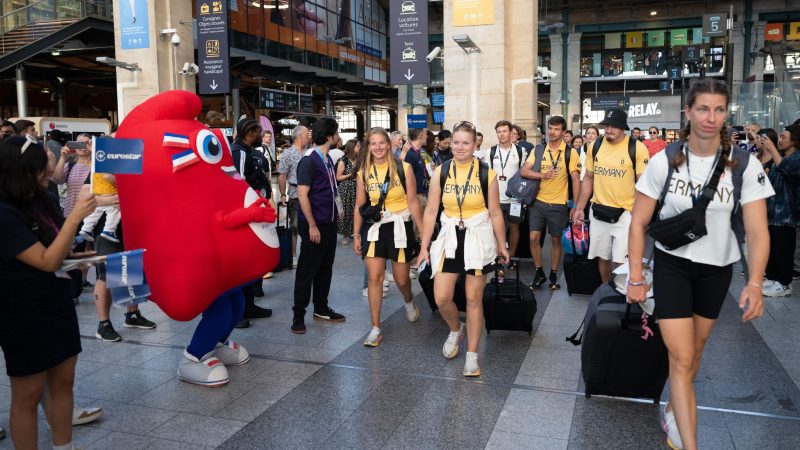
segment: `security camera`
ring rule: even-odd
[[[171,38],[171,42],[173,46],[179,46],[181,42],[181,40],[180,36],[176,33],[174,33]]]
[[[441,53],[441,47],[437,46],[426,56],[426,61],[430,63],[431,62]]]
[[[537,67],[537,73],[540,77],[545,78],[553,78],[558,76],[558,74],[549,70],[547,67]]]
[[[182,75],[193,75],[199,73],[199,68],[196,64],[188,62],[186,62],[183,66],[180,72]]]

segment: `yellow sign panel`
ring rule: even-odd
[[[791,22],[789,25],[789,29],[787,34],[785,39],[794,41],[796,40],[800,40],[800,22]]]
[[[202,15],[206,15],[210,13],[210,8],[208,4],[207,3],[203,3],[200,7],[200,14]]]
[[[453,0],[453,26],[457,27],[461,26],[490,25],[494,23],[494,0]]]
[[[219,40],[208,40],[206,43],[206,57],[219,57],[221,48]]]

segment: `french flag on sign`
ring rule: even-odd
[[[199,162],[198,158],[191,149],[190,149],[172,155],[173,174],[174,173],[195,163]]]
[[[191,148],[189,137],[187,136],[170,133],[164,133],[163,145],[165,146],[181,148]]]

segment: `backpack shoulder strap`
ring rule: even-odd
[[[731,217],[731,225],[739,247],[742,265],[745,276],[745,280],[749,280],[749,275],[747,263],[744,250],[745,232],[743,214],[740,202],[743,183],[743,175],[749,163],[750,157],[748,152],[736,146],[732,146],[731,155],[731,160],[736,162],[732,170],[732,176],[734,208]]]
[[[658,200],[659,205],[664,205],[663,204],[669,189],[671,179],[676,169],[675,168],[673,163],[675,159],[680,154],[682,147],[682,141],[675,141],[667,146],[664,151],[668,161],[668,171],[666,179]],[[657,215],[660,210],[660,206],[656,212]]]
[[[521,168],[524,163],[525,159],[523,159],[523,151],[522,147],[515,144],[516,152],[517,150],[519,168]]]
[[[488,201],[488,189],[489,191],[488,182],[489,166],[479,161],[479,179],[483,197],[485,206],[488,210],[489,206]]]
[[[490,152],[489,164],[491,165],[493,164],[493,160],[496,154],[497,150],[497,145],[495,145],[491,147]]]
[[[534,158],[535,156],[533,167],[533,172],[539,172],[541,169],[541,165],[545,148],[545,144],[538,144],[534,149]]]
[[[441,164],[440,169],[440,189],[443,189],[447,179],[449,175],[450,167],[450,163],[451,159],[446,161]]]
[[[636,174],[636,170],[637,160],[636,156],[637,144],[638,140],[629,137],[628,149],[628,153],[632,163],[634,179],[635,181]]]
[[[604,139],[603,136],[599,136],[594,142],[592,150],[593,161],[597,162],[597,155],[600,148]]]
[[[395,160],[399,179],[404,191],[405,193],[406,191],[406,180],[404,167],[403,163],[399,158],[395,157]]]

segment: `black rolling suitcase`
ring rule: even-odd
[[[282,270],[291,268],[292,260],[292,233],[289,225],[288,208],[286,205],[282,205],[278,204],[278,214],[280,218],[282,212],[285,216],[285,219],[281,221],[277,227],[277,232],[279,240],[280,254],[280,258],[278,264],[272,272],[278,272]]]
[[[583,324],[585,328],[582,341],[581,358],[583,378],[585,383],[585,397],[590,398],[593,394],[637,398],[647,398],[659,403],[668,374],[668,354],[657,324],[652,316],[646,317],[639,306],[627,304],[625,296],[617,292],[611,284],[603,284],[594,293],[587,309]],[[573,338],[566,338],[577,345],[581,342]]]
[[[572,254],[565,252],[563,258],[563,265],[568,294],[592,295],[598,287],[603,283],[599,271],[598,264],[596,259],[589,259],[584,255],[576,255],[574,238],[574,234],[571,241],[573,248]]]
[[[431,269],[429,265],[423,270],[418,272],[418,281],[422,289],[424,295],[433,313],[438,310],[438,306],[436,305],[434,293],[434,282],[431,276]],[[460,275],[457,280],[454,292],[454,297],[453,299],[459,311],[466,312],[465,275]]]
[[[512,258],[508,268],[513,268],[517,279],[504,279],[502,283],[499,282],[499,272],[501,268],[500,264],[496,265],[494,278],[484,287],[483,302],[485,325],[488,334],[493,330],[525,331],[530,335],[532,331],[533,321],[537,308],[535,297],[533,291],[519,280],[519,259]]]

